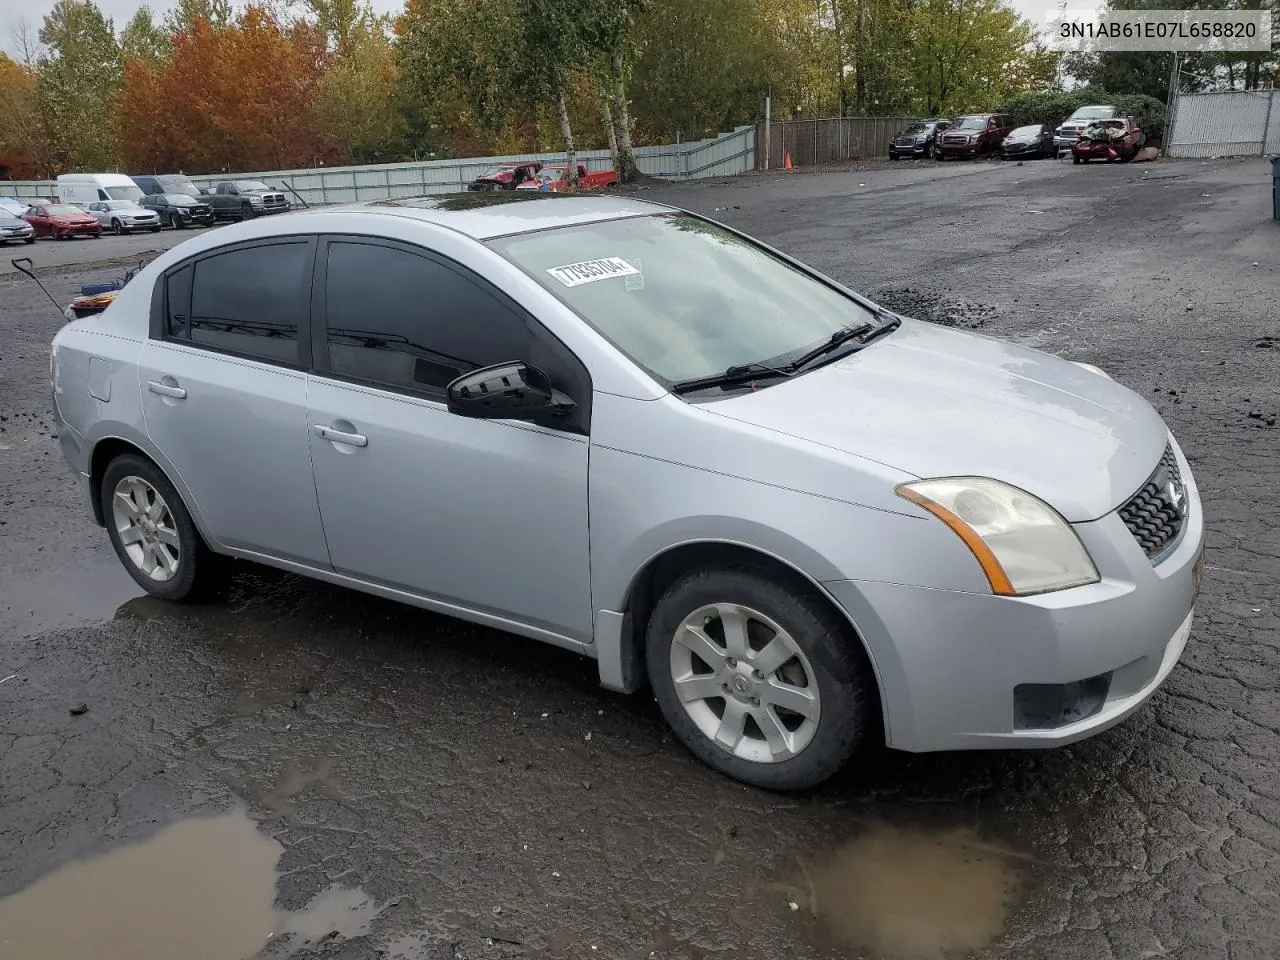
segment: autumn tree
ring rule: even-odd
[[[165,31],[172,36],[189,32],[198,21],[204,21],[215,30],[221,30],[230,25],[232,18],[232,8],[230,0],[179,0],[166,16],[164,23]]]
[[[36,73],[31,69],[0,52],[0,175],[16,179],[25,179],[53,176],[55,172],[53,144],[40,112]]]
[[[58,163],[67,169],[112,169],[117,162],[117,146],[112,108],[121,77],[121,58],[112,23],[91,0],[59,0],[43,20],[38,39],[44,48],[37,63],[37,88],[40,105],[54,142]]]

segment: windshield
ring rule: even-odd
[[[170,205],[181,206],[186,206],[193,205],[198,202],[192,196],[181,194],[165,194],[164,198]]]
[[[234,182],[237,189],[243,192],[266,192],[271,189],[264,182],[255,180],[239,180]]]
[[[138,204],[132,201],[120,200],[108,201],[103,203],[103,207],[108,210],[130,209],[138,207]]]
[[[1029,125],[1016,128],[1009,136],[1015,138],[1027,137],[1037,135],[1041,132],[1041,125]]]
[[[972,117],[968,118],[964,118],[952,129],[963,130],[984,130],[987,124],[987,119],[984,117]]]
[[[827,341],[837,329],[860,326],[874,318],[868,308],[732,233],[687,215],[674,214],[611,220],[497,239],[489,244],[554,295],[639,365],[667,384],[721,374],[732,365],[757,362],[783,362]]]
[[[1082,107],[1073,113],[1071,119],[1074,120],[1083,120],[1101,118],[1108,118],[1114,115],[1114,108],[1107,106]]]
[[[72,205],[63,204],[59,205],[51,205],[46,207],[47,214],[51,216],[61,216],[82,214],[85,212],[79,208]]]
[[[925,134],[929,132],[930,126],[923,123],[916,123],[902,131],[902,135],[907,136]]]
[[[167,195],[176,194],[190,196],[198,196],[200,192],[200,188],[190,181],[174,179],[167,179],[160,185]]]
[[[12,221],[25,222],[15,213],[9,209],[3,206],[0,206],[0,221]]]
[[[123,200],[138,201],[143,195],[142,190],[135,185],[127,186],[115,186],[103,188],[109,197],[114,200]]]
[[[489,167],[479,176],[486,177],[492,177],[497,175],[514,171],[516,169],[516,165],[503,164]]]

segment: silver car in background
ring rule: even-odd
[[[247,559],[539,639],[596,659],[603,686],[628,693],[648,684],[678,738],[712,767],[752,784],[786,790],[818,784],[873,740],[908,751],[1056,746],[1105,730],[1139,708],[1176,665],[1190,634],[1204,532],[1197,486],[1181,450],[1149,402],[1095,369],[1007,343],[899,317],[755,240],[688,212],[629,199],[533,193],[391,200],[252,221],[191,239],[153,260],[98,317],[68,324],[53,340],[52,379],[60,445],[126,569],[152,595],[182,601],[215,584],[226,557]]]
[[[109,200],[88,203],[83,208],[88,213],[94,216],[105,229],[109,229],[118,235],[128,234],[138,230],[147,230],[151,232],[159,232],[162,227],[157,213],[129,200]]]

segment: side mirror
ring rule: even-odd
[[[514,361],[489,366],[464,374],[451,382],[446,388],[447,406],[450,412],[463,416],[490,419],[542,420],[567,416],[575,407],[573,400],[553,388],[548,377],[542,370],[521,361]]]

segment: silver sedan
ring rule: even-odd
[[[156,258],[97,317],[68,324],[53,340],[52,374],[59,438],[91,512],[135,580],[157,597],[185,601],[218,585],[224,555],[251,560],[552,643],[597,660],[602,685],[625,693],[649,686],[677,737],[710,766],[754,785],[788,790],[817,784],[876,739],[906,751],[1054,746],[1105,730],[1141,707],[1174,668],[1190,635],[1205,531],[1196,484],[1183,453],[1151,405],[1094,367],[899,316],[751,238],[685,211],[628,199],[532,193],[393,200],[251,221],[189,240]]]
[[[101,225],[117,234],[127,234],[139,230],[160,231],[161,226],[158,214],[132,201],[124,200],[111,200],[90,203],[85,206],[85,211],[96,217]]]

